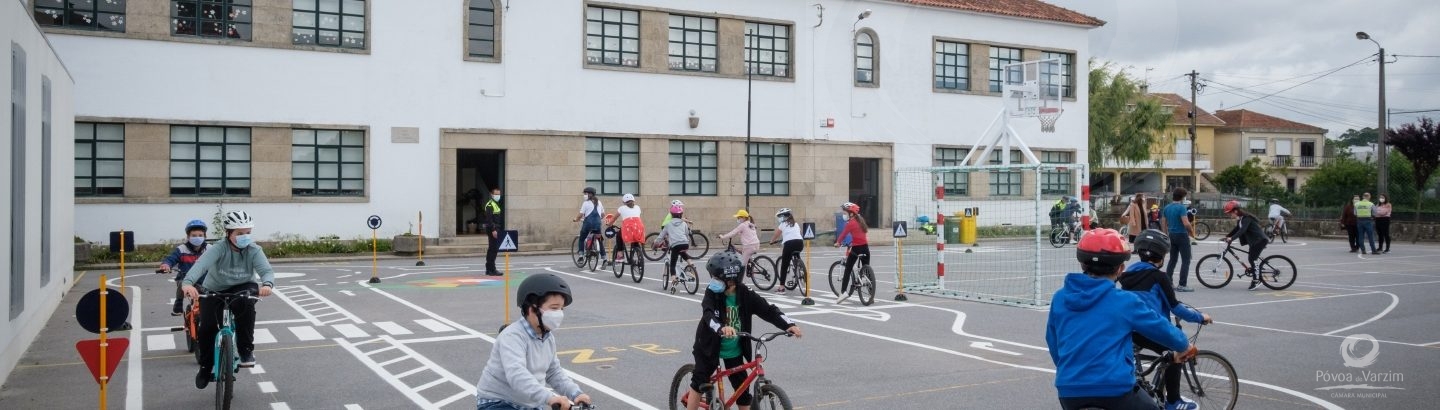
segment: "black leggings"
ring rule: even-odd
[[[1261,242],[1259,243],[1253,243],[1249,245],[1247,257],[1248,262],[1252,269],[1255,269],[1258,274],[1258,267],[1257,262],[1261,257],[1264,250],[1268,244],[1267,242]],[[1258,276],[1257,276],[1251,279],[1258,280]]]
[[[214,358],[214,341],[218,334],[221,320],[220,315],[223,305],[221,298],[201,298],[200,303],[201,313],[199,332],[200,364],[202,368],[210,369]],[[252,353],[254,349],[253,339],[255,320],[255,301],[250,299],[240,299],[232,302],[230,306],[234,319],[232,323],[236,336],[235,345],[242,356]],[[253,295],[258,295],[259,286],[253,282],[234,286],[230,288],[216,291],[223,293],[235,293],[249,289]]]
[[[710,377],[714,375],[720,360],[714,357],[703,357],[699,354],[694,354],[695,365],[690,386],[694,391],[700,391],[700,387],[709,382]],[[730,388],[734,389],[744,382],[748,372],[737,372],[727,376],[730,383]],[[751,389],[747,387],[738,397],[736,404],[740,406],[749,406],[752,400]],[[745,359],[741,356],[723,359],[726,370],[744,365]]]
[[[850,247],[844,266],[845,268],[841,286],[841,293],[848,293],[848,286],[852,281],[852,277],[853,267],[857,259],[858,259],[866,265],[870,265],[870,258],[868,245],[859,245]]]
[[[1180,386],[1181,367],[1177,365],[1170,365],[1165,368],[1163,379],[1166,403],[1171,403],[1179,401],[1181,397]],[[1132,333],[1132,339],[1135,345],[1154,352],[1157,356],[1166,351],[1171,351],[1141,335]]]
[[[1382,218],[1375,218],[1376,227],[1378,239],[1378,249],[1385,251],[1390,250],[1391,238],[1390,230],[1391,218],[1389,217],[1384,217]]]
[[[784,242],[779,261],[779,281],[781,286],[785,286],[787,275],[789,271],[790,262],[793,257],[803,251],[805,243],[801,240],[795,239]]]
[[[675,245],[670,248],[671,252],[669,263],[670,270],[678,275],[679,272],[675,269],[678,260],[682,258],[687,261],[694,259],[686,252],[690,246],[687,244],[681,244],[679,245]]]

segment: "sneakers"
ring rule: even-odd
[[[484,274],[487,276],[503,276],[503,273],[496,271],[488,271]]]
[[[1247,290],[1251,291],[1256,290],[1258,285],[1260,284],[1259,280],[1252,280]]]
[[[256,364],[256,360],[254,355],[252,351],[252,353],[241,353],[241,360],[238,367],[247,368],[254,367]]]
[[[1191,400],[1182,396],[1179,401],[1167,403],[1164,410],[1195,410],[1199,408],[1198,404]]]
[[[172,316],[181,316],[185,313],[182,311],[180,311],[176,310],[178,311],[173,311],[169,314]]]
[[[1175,290],[1175,291],[1180,292],[1193,292],[1194,290],[1188,287],[1184,286],[1178,286]]]
[[[208,385],[212,378],[212,369],[204,367],[201,367],[195,378],[195,385],[197,389],[205,389]]]
[[[847,292],[845,295],[843,295],[835,302],[837,305],[842,303],[846,301],[850,297],[850,293]]]
[[[779,295],[783,295],[787,293],[787,289],[784,285],[780,285],[775,291],[775,293]]]

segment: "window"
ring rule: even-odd
[[[934,67],[935,87],[939,89],[966,90],[970,89],[969,80],[969,67],[968,44],[945,41],[935,41],[935,56]]]
[[[126,24],[126,0],[33,0],[34,6],[34,16],[37,23],[43,26],[53,26],[87,30],[125,32]]]
[[[587,7],[586,37],[586,58],[588,64],[634,67],[639,67],[639,11],[594,7]]]
[[[41,287],[48,285],[50,278],[51,228],[52,208],[51,200],[52,184],[52,84],[48,76],[42,76],[41,91],[42,92],[41,123],[42,150],[41,185],[41,239],[40,243],[41,264],[40,275]]]
[[[366,32],[366,5],[364,0],[293,0],[292,33],[292,43],[299,45],[315,45],[329,47],[364,49]]]
[[[1267,150],[1267,141],[1263,139],[1251,139],[1249,142],[1249,150],[1251,154],[1257,154],[1262,155],[1266,154]]]
[[[1021,195],[1023,177],[1021,171],[989,170],[990,188],[990,195],[995,196],[1006,196]],[[1001,150],[993,150],[990,155],[989,164],[994,165],[1001,165]],[[1019,164],[1024,163],[1019,151],[1010,150],[1009,155],[1011,164]]]
[[[1074,192],[1073,171],[1065,170],[1041,171],[1041,195],[1068,195]],[[1073,163],[1073,152],[1059,151],[1040,151],[1040,159],[1042,163],[1067,164]]]
[[[251,191],[250,178],[251,133],[249,128],[177,126],[171,127],[170,165],[170,194],[175,195],[202,195],[206,196],[223,195],[249,195]]]
[[[717,47],[718,41],[717,20],[713,18],[696,17],[671,14],[669,18],[669,38],[668,65],[671,70],[717,72]]]
[[[747,192],[752,195],[761,195],[784,196],[789,195],[788,183],[789,179],[789,145],[776,143],[750,143],[747,150]]]
[[[1007,65],[1021,62],[1021,49],[992,46],[989,49],[989,91],[997,93],[1002,92],[1002,86],[1006,81],[1004,67]],[[1023,82],[1023,78],[1012,78],[1008,79],[1013,83]],[[1011,73],[1017,77],[1023,75],[1023,72],[1017,71]]]
[[[296,129],[292,132],[292,196],[363,196],[365,192],[365,132],[356,130],[322,130]]]
[[[467,52],[470,57],[493,58],[497,56],[496,40],[498,20],[494,0],[470,0],[468,11],[468,35]]]
[[[599,195],[619,195],[639,192],[639,140],[631,138],[614,138],[586,137],[586,185],[596,187]]]
[[[678,141],[670,140],[669,169],[669,195],[717,195],[717,143],[708,141]]]
[[[171,0],[171,35],[185,35],[205,37],[237,39],[249,41],[252,35],[252,0]]]
[[[1057,59],[1061,62],[1058,67],[1053,65],[1045,64],[1040,65],[1041,75],[1050,76],[1048,83],[1051,84],[1051,89],[1047,91],[1052,95],[1058,91],[1063,98],[1075,98],[1074,83],[1073,66],[1074,55],[1067,53],[1045,52],[1042,55],[1042,59]],[[1055,89],[1058,85],[1059,89]]]
[[[746,72],[753,75],[784,77],[788,77],[790,64],[789,57],[789,26],[762,23],[746,22]]]
[[[945,172],[942,176],[945,195],[965,196],[969,195],[968,187],[969,179],[969,172]],[[935,153],[934,163],[936,167],[959,166],[965,165],[962,161],[965,156],[969,154],[969,149],[957,148],[936,148]]]
[[[26,245],[29,239],[25,237],[27,217],[26,212],[27,177],[26,134],[26,94],[27,64],[26,52],[17,44],[12,43],[11,116],[11,175],[9,191],[10,205],[10,279],[9,310],[11,319],[17,318],[24,308]]]
[[[874,34],[870,29],[864,29],[856,34],[855,41],[855,81],[856,85],[867,86],[874,86],[878,85],[878,77],[876,74],[878,67],[877,62],[879,57]]]
[[[119,196],[124,194],[124,124],[111,124],[75,122],[75,179],[74,196],[79,197],[102,196]]]

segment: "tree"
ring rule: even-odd
[[[1163,107],[1158,100],[1143,93],[1138,81],[1122,70],[1115,70],[1112,63],[1106,63],[1097,67],[1092,59],[1089,86],[1089,163],[1092,169],[1101,167],[1106,159],[1112,159],[1120,163],[1138,163],[1151,159],[1151,148],[1171,120],[1171,112]]]
[[[1349,129],[1343,133],[1338,137],[1338,145],[1343,146],[1368,146],[1378,143],[1378,133],[1375,128],[1366,127],[1359,130]]]
[[[1223,192],[1248,195],[1254,197],[1272,197],[1284,192],[1283,188],[1273,179],[1269,177],[1269,172],[1260,162],[1260,158],[1252,158],[1242,164],[1229,167],[1217,174],[1214,180],[1215,185]]]
[[[1417,192],[1415,196],[1416,206],[1416,222],[1419,223],[1419,212],[1421,207],[1423,192],[1430,178],[1440,165],[1440,135],[1433,120],[1427,117],[1422,117],[1418,124],[1414,123],[1405,124],[1398,128],[1387,131],[1387,144],[1391,145],[1408,160],[1412,168],[1413,186]]]
[[[1302,194],[1307,204],[1314,206],[1338,206],[1342,204],[1353,196],[1372,189],[1376,180],[1376,168],[1374,164],[1360,161],[1350,158],[1341,157],[1331,159],[1323,163],[1315,173],[1309,178],[1301,189]]]

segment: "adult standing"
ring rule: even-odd
[[[1380,253],[1388,254],[1390,250],[1391,238],[1390,228],[1392,205],[1389,203],[1387,194],[1380,194],[1374,210],[1375,225],[1377,230],[1378,242],[1381,248]]]
[[[502,190],[498,187],[493,187],[490,191],[490,197],[482,209],[482,213],[485,230],[489,236],[486,257],[486,276],[499,276],[504,275],[496,268],[496,259],[504,231],[502,217],[502,209],[498,203],[501,199]]]
[[[1362,254],[1366,253],[1366,244],[1368,243],[1371,255],[1378,253],[1378,249],[1375,239],[1375,225],[1373,217],[1374,211],[1374,203],[1370,202],[1371,197],[1370,193],[1366,192],[1362,196],[1361,200],[1354,205],[1358,231],[1357,244]]]
[[[1177,261],[1180,265],[1180,277],[1176,291],[1183,292],[1193,292],[1188,286],[1188,272],[1192,256],[1192,251],[1190,238],[1194,236],[1194,230],[1189,218],[1189,211],[1183,202],[1189,193],[1183,188],[1176,187],[1172,193],[1172,202],[1165,207],[1162,211],[1161,225],[1163,230],[1168,233],[1171,246],[1169,252],[1171,256],[1166,268],[1167,275],[1173,278]]]
[[[1356,253],[1359,249],[1359,244],[1357,232],[1357,223],[1355,213],[1355,203],[1358,202],[1358,195],[1349,202],[1346,202],[1342,209],[1342,214],[1340,222],[1343,229],[1345,229],[1350,247],[1350,253]]]
[[[1147,217],[1144,210],[1145,199],[1143,193],[1136,193],[1122,214],[1122,219],[1127,226],[1129,243],[1134,243],[1138,234],[1145,230],[1147,223],[1146,221]]]

